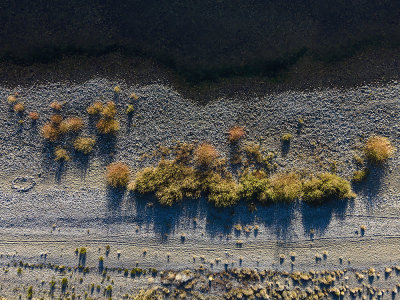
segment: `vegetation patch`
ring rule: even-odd
[[[393,153],[395,149],[391,144],[388,138],[380,136],[373,136],[368,139],[365,146],[364,151],[364,152],[366,156],[369,161],[376,164],[380,164],[387,160]]]
[[[130,170],[129,168],[125,163],[121,162],[116,162],[108,165],[106,169],[106,175],[107,183],[111,186],[117,188],[122,187],[126,187],[129,181],[130,177]]]
[[[96,140],[92,138],[88,137],[79,137],[75,140],[74,145],[74,149],[87,155],[93,151],[93,148],[96,143]]]
[[[351,188],[350,182],[342,178],[335,174],[327,173],[322,173],[317,176],[313,176],[309,179],[304,181],[303,186],[303,200],[310,204],[320,204],[328,200],[335,199],[340,199],[351,198],[356,197]]]
[[[245,136],[245,131],[243,127],[239,126],[233,126],[229,131],[229,136],[228,138],[231,143],[237,142]]]

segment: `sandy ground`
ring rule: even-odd
[[[353,187],[358,194],[357,199],[311,207],[299,202],[291,205],[259,206],[255,212],[250,212],[245,203],[229,209],[216,209],[203,200],[188,200],[169,208],[158,206],[152,198],[111,191],[106,188],[103,177],[105,167],[110,161],[123,160],[134,170],[156,163],[156,158],[140,159],[143,154],[152,152],[158,144],[170,146],[176,141],[212,141],[224,157],[230,154],[226,131],[233,125],[246,126],[248,140],[260,141],[264,147],[277,153],[277,161],[281,170],[310,170],[317,171],[329,168],[329,163],[336,161],[340,175],[349,177],[355,169],[353,158],[365,137],[375,134],[387,135],[398,149],[399,126],[398,122],[400,85],[395,82],[382,86],[371,85],[347,90],[317,90],[310,92],[289,92],[253,98],[252,102],[221,98],[202,106],[182,97],[170,87],[156,84],[141,86],[127,86],[122,82],[113,82],[103,79],[94,79],[77,85],[60,83],[10,89],[4,86],[0,87],[0,161],[0,254],[0,263],[4,268],[9,262],[39,263],[43,262],[73,267],[78,265],[75,248],[87,247],[87,267],[96,268],[107,244],[113,249],[105,262],[108,267],[134,268],[133,267],[180,270],[202,266],[214,271],[235,267],[288,271],[316,269],[345,269],[360,270],[372,267],[379,269],[396,265],[400,258],[398,250],[400,235],[399,152],[382,168],[373,168],[366,182]],[[73,159],[62,167],[54,161],[49,147],[40,136],[40,128],[50,115],[49,103],[55,100],[66,101],[62,114],[66,116],[79,115],[85,118],[87,135],[96,133],[86,113],[86,107],[95,100],[103,100],[114,99],[118,105],[121,130],[112,143],[99,140],[94,153],[86,161],[73,153]],[[19,91],[19,98],[25,105],[27,111],[39,111],[41,118],[36,126],[25,117],[18,117],[7,104],[7,95]],[[133,117],[130,121],[123,112],[132,90],[140,96]],[[280,142],[281,134],[291,132],[294,136],[288,151],[283,151]],[[258,230],[249,227],[249,232],[238,232],[233,228],[236,224],[259,226]],[[17,297],[10,286],[2,284],[3,293],[9,297]],[[17,190],[13,184],[17,177],[26,179]],[[118,97],[113,93],[113,87],[120,84],[122,92]],[[296,251],[296,259],[293,265],[288,258],[292,251]],[[316,256],[322,255],[324,250],[328,253],[326,259],[316,261]],[[298,118],[303,118],[306,124],[298,130]],[[363,237],[360,232],[361,224],[367,228]],[[286,259],[281,264],[279,256],[285,254]],[[17,122],[21,119],[25,120],[23,126]],[[21,191],[21,187],[28,187],[29,191]]]

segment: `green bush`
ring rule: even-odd
[[[384,162],[386,160],[392,155],[395,150],[395,149],[391,144],[388,138],[380,136],[373,136],[368,139],[364,148],[364,152],[369,161],[373,163],[380,164]]]
[[[303,186],[303,199],[306,203],[313,204],[320,204],[328,200],[335,199],[340,199],[351,198],[356,195],[352,192],[350,182],[342,178],[335,174],[327,173],[322,173],[317,176],[312,176],[309,180],[304,181]]]
[[[363,168],[365,169],[359,170],[354,171],[352,179],[353,182],[362,182],[367,176],[369,172],[368,168]]]

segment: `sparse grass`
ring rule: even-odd
[[[317,176],[312,176],[309,180],[304,181],[303,186],[303,200],[310,204],[320,204],[328,200],[335,199],[339,199],[352,198],[356,195],[352,192],[350,182],[342,178],[335,174],[327,173],[322,173]]]
[[[87,155],[93,151],[93,148],[96,143],[96,140],[92,138],[88,137],[78,137],[74,142],[74,149]]]
[[[30,112],[28,116],[32,121],[35,121],[39,119],[39,114],[36,112]]]
[[[367,168],[363,168],[365,169],[359,170],[354,171],[352,178],[352,181],[355,182],[360,182],[364,181],[369,173],[369,169]]]
[[[292,134],[288,133],[286,133],[282,135],[281,140],[284,142],[289,142],[292,138],[293,137]]]
[[[68,161],[70,160],[70,156],[69,156],[67,151],[63,148],[59,147],[57,147],[54,152],[56,162],[57,161]]]
[[[24,105],[23,104],[19,102],[20,103],[16,103],[13,108],[16,113],[22,113],[25,109]]]
[[[245,136],[245,131],[244,127],[238,126],[233,126],[229,131],[229,137],[228,135],[229,142],[233,143],[238,141]]]
[[[218,157],[218,153],[214,146],[208,143],[205,143],[198,145],[196,149],[194,154],[195,156],[194,158],[196,163],[201,166],[210,166],[215,162]]]
[[[57,101],[53,101],[50,105],[51,108],[57,111],[60,111],[61,110],[63,105]]]
[[[128,115],[133,113],[134,112],[134,108],[133,104],[128,104],[126,110],[126,114],[128,114]]]
[[[381,136],[373,136],[368,139],[366,143],[364,148],[364,152],[366,156],[369,161],[376,164],[380,164],[387,160],[393,153],[395,149],[391,144],[388,138]]]
[[[116,188],[121,187],[126,187],[130,179],[130,170],[128,166],[125,163],[121,162],[116,162],[108,165],[106,169],[106,177],[107,183],[111,186]]]
[[[71,117],[61,121],[60,126],[60,132],[63,134],[74,132],[76,132],[82,129],[83,127],[83,121],[81,118],[77,117]]]
[[[130,96],[131,99],[138,100],[139,98],[133,91]]]
[[[93,115],[100,114],[103,109],[103,104],[101,102],[97,101],[95,102],[90,106],[89,106],[87,110],[88,114]]]
[[[271,171],[276,168],[276,165],[272,162],[275,157],[274,153],[270,152],[266,154],[263,154],[262,150],[260,145],[253,142],[250,142],[245,145],[244,150],[246,154],[248,163],[251,165],[255,165],[255,166],[264,168],[267,172]]]

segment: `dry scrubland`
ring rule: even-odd
[[[364,294],[394,296],[397,292],[397,249],[400,225],[399,214],[398,123],[400,87],[396,82],[383,86],[368,86],[345,90],[318,90],[310,92],[289,92],[252,98],[252,102],[221,98],[202,106],[183,98],[171,88],[156,84],[144,86],[127,86],[122,82],[95,79],[78,85],[62,83],[0,89],[1,155],[1,219],[0,264],[5,275],[0,294],[10,297],[49,297],[52,287],[55,296],[82,297],[120,297],[137,293],[143,287],[154,289],[147,292],[172,296],[205,294],[240,298],[240,294],[259,297],[289,294],[296,298],[317,293],[348,297],[360,287]],[[231,268],[246,268],[258,271],[239,271]],[[175,273],[188,268],[190,273]]]

